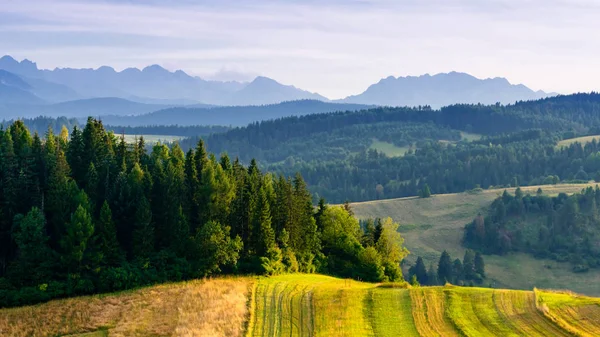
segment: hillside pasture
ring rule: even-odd
[[[567,139],[562,140],[558,142],[557,147],[561,148],[562,147],[568,147],[573,144],[575,143],[579,143],[583,146],[584,146],[588,143],[592,142],[594,139],[597,143],[598,142],[600,141],[600,135],[594,135],[590,136],[586,136]]]
[[[272,277],[246,278],[220,278],[154,286],[138,290],[104,295],[57,300],[33,306],[0,310],[0,335],[5,336],[55,336],[88,337],[125,336],[356,336],[423,336],[427,337],[482,336],[598,336],[600,332],[600,299],[570,293],[538,290],[530,291],[459,287],[450,285],[433,287],[411,287],[406,284],[376,284],[312,274],[290,274]]]
[[[38,336],[72,336],[83,337],[122,336],[243,336],[248,314],[247,298],[253,284],[253,278],[221,278],[210,280],[203,280],[161,285],[121,293],[56,300],[39,305],[0,310],[0,335],[13,337]]]
[[[400,224],[399,230],[405,239],[405,245],[411,253],[406,260],[413,264],[418,255],[424,258],[427,266],[431,263],[436,264],[443,250],[447,250],[453,258],[462,258],[466,249],[462,245],[464,226],[473,220],[478,213],[485,213],[495,198],[501,195],[505,189],[491,189],[453,194],[435,195],[430,198],[411,197],[354,203],[351,206],[356,216],[362,219],[391,217]],[[596,285],[600,277],[600,271],[594,270],[580,274],[572,274],[570,264],[546,259],[535,259],[531,255],[522,253],[512,253],[504,256],[489,255],[485,257],[488,282],[496,288],[529,289],[535,287],[546,288],[567,289],[594,296],[600,296],[600,288]],[[546,195],[556,195],[560,193],[573,194],[587,187],[597,185],[593,184],[564,184],[522,187],[523,192],[534,194],[540,187]],[[507,191],[514,194],[515,188],[508,188]]]
[[[131,144],[137,141],[141,137],[143,137],[146,144],[149,145],[153,145],[157,143],[170,143],[178,141],[186,137],[181,136],[164,135],[136,135],[124,134],[125,142]]]

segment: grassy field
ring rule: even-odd
[[[481,134],[477,134],[460,131],[461,137],[462,140],[470,141],[468,142],[473,141],[481,139],[482,135]]]
[[[132,143],[134,142],[142,136],[143,136],[144,140],[147,145],[153,145],[159,142],[164,143],[168,143],[177,141],[186,137],[179,136],[167,135],[130,135],[126,134],[124,135],[126,143]]]
[[[413,263],[417,256],[422,256],[428,266],[430,262],[436,263],[442,251],[446,250],[455,258],[462,258],[465,250],[461,244],[464,226],[480,212],[484,212],[495,198],[502,194],[504,189],[484,190],[478,193],[466,193],[438,195],[425,199],[415,197],[364,202],[351,204],[355,214],[360,218],[391,217],[400,224],[400,230],[405,239],[405,244],[411,253],[407,259]],[[514,254],[503,256],[485,256],[488,279],[496,288],[529,289],[535,287],[557,289],[565,289],[600,297],[600,288],[596,285],[600,279],[600,271],[591,271],[587,273],[575,274],[571,272],[571,265],[567,263],[559,263],[552,260],[536,259],[527,254]],[[575,193],[588,186],[580,184],[540,185],[545,194],[554,195],[560,193]],[[526,193],[536,193],[538,186],[521,188]],[[514,194],[514,188],[508,191]]]
[[[415,145],[409,146],[397,146],[391,143],[381,141],[373,137],[373,142],[369,148],[381,152],[385,153],[386,156],[391,157],[401,157],[405,155],[411,148],[415,150]],[[461,130],[460,134],[461,140],[466,140],[464,141],[470,142],[481,139],[481,135],[473,133],[463,132]],[[452,143],[457,143],[454,141],[440,140],[441,143],[451,144]]]
[[[0,336],[65,336],[90,337],[113,336],[243,336],[248,316],[248,297],[254,281],[250,278],[224,278],[211,280],[161,285],[134,291],[106,295],[57,300],[42,305],[0,310]]]
[[[400,147],[388,142],[381,141],[377,139],[373,139],[370,149],[373,149],[383,153],[390,157],[397,157],[404,156],[410,148],[415,149],[414,143],[412,146],[406,146]],[[481,137],[481,135],[464,132],[460,132],[461,136],[461,140],[469,141],[479,140]],[[448,144],[449,143],[457,143],[454,141],[441,140],[440,142]]]
[[[370,148],[384,153],[387,157],[398,157],[402,156],[406,154],[410,148],[409,146],[399,147],[391,143],[386,142],[375,139],[374,138]]]
[[[578,142],[584,145],[588,143],[594,141],[592,140],[600,141],[600,135],[595,135],[593,136],[587,136],[568,139],[563,140],[559,142],[558,142],[557,146],[560,147],[567,147],[574,143]]]
[[[600,299],[550,291],[527,291],[481,288],[467,288],[451,286],[431,287],[396,288],[317,275],[296,274],[259,279],[256,286],[255,308],[248,336],[458,336],[591,336],[600,334]]]
[[[581,296],[570,293],[535,290],[525,291],[447,286],[433,287],[403,287],[359,282],[320,275],[293,274],[266,278],[225,278],[149,287],[138,291],[54,301],[36,306],[0,310],[0,336],[75,336],[79,337],[124,336],[382,336],[598,336],[600,332],[600,299]]]

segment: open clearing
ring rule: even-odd
[[[565,293],[535,290],[527,291],[481,288],[467,288],[451,286],[421,287],[366,283],[320,275],[292,274],[266,278],[224,278],[156,286],[130,292],[53,301],[35,306],[0,310],[0,332],[2,336],[65,336],[90,337],[115,336],[399,336],[598,336],[600,332],[600,299]]]
[[[600,135],[594,135],[592,136],[587,136],[568,139],[563,140],[559,142],[558,142],[557,146],[560,147],[567,147],[577,142],[583,145],[593,141],[593,140],[600,141]]]
[[[125,143],[133,143],[142,136],[146,144],[149,145],[153,145],[159,142],[164,143],[169,143],[177,141],[186,137],[181,136],[164,135],[133,135],[125,134]]]
[[[427,264],[434,263],[437,267],[437,261],[443,250],[447,250],[453,258],[462,258],[465,250],[461,243],[464,226],[473,220],[479,212],[485,212],[493,200],[502,194],[504,189],[484,190],[477,193],[465,193],[438,195],[425,199],[415,197],[353,203],[352,208],[359,218],[391,217],[400,224],[400,230],[405,240],[405,245],[411,253],[407,259],[410,262],[414,262],[418,256],[422,256]],[[600,271],[594,270],[584,273],[576,274],[571,272],[571,265],[567,263],[560,263],[552,260],[536,259],[527,254],[516,253],[505,256],[485,256],[487,279],[496,288],[530,289],[534,287],[556,289],[568,289],[594,296],[600,296],[600,289],[597,285],[600,280]],[[588,186],[595,186],[595,184],[568,184],[522,187],[523,192],[534,194],[539,187],[547,195],[555,195],[559,193],[576,193]],[[506,189],[513,194],[515,189]]]
[[[374,138],[369,148],[376,150],[383,153],[389,157],[399,157],[403,156],[411,149],[415,150],[417,145],[413,144],[409,146],[404,146],[400,147],[388,142],[377,140],[379,139]],[[479,140],[482,136],[478,134],[474,134],[460,131],[461,141],[465,141],[470,142],[470,141]],[[440,140],[440,142],[448,144],[452,143],[456,143],[456,141]]]
[[[374,138],[370,148],[384,153],[387,157],[397,157],[404,156],[411,148],[411,146],[400,147],[388,142],[381,141]]]

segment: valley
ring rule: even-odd
[[[418,255],[426,261],[426,266],[430,263],[436,264],[442,251],[446,250],[453,256],[462,257],[466,249],[462,243],[465,225],[471,222],[480,213],[486,211],[494,199],[502,195],[505,189],[513,194],[516,188],[507,188],[448,194],[434,195],[429,198],[414,197],[353,203],[351,207],[357,217],[364,219],[389,216],[400,224],[399,230],[405,239],[405,245],[411,253],[406,260],[413,264]],[[488,279],[487,283],[492,284],[494,288],[531,289],[535,287],[557,289],[568,289],[593,296],[600,296],[600,291],[596,284],[600,277],[600,271],[594,270],[581,274],[573,274],[570,265],[565,262],[558,262],[547,259],[537,259],[525,253],[511,253],[505,256],[491,255],[485,256]],[[569,194],[576,193],[589,186],[595,187],[596,183],[588,184],[565,184],[521,187],[524,193],[535,194],[540,187],[546,195]]]

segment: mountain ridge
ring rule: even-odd
[[[451,71],[447,73],[427,74],[416,76],[388,76],[371,85],[363,93],[352,95],[337,101],[341,102],[363,104],[367,102],[378,105],[391,106],[430,106],[434,108],[455,104],[494,104],[498,102],[504,104],[509,104],[517,101],[537,99],[555,95],[554,93],[547,93],[541,90],[535,91],[522,84],[511,84],[505,77],[497,77],[481,79],[464,72]]]
[[[221,81],[206,80],[199,77],[190,75],[182,70],[170,71],[157,64],[149,65],[141,69],[131,67],[118,71],[111,67],[104,65],[97,68],[69,68],[39,69],[36,63],[26,59],[19,62],[10,56],[6,55],[0,58],[0,68],[20,76],[53,83],[57,85],[65,86],[73,89],[72,97],[64,97],[63,101],[85,98],[114,97],[129,99],[136,96],[140,100],[193,101],[200,103],[214,105],[235,105],[239,106],[263,104],[273,104],[300,99],[316,99],[327,101],[326,97],[289,85],[285,85],[275,80],[261,76],[251,82]],[[57,102],[51,99],[48,101]]]

